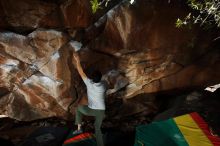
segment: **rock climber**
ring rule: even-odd
[[[75,123],[78,127],[76,131],[74,131],[74,134],[77,134],[82,133],[82,127],[81,129],[82,123],[82,116],[84,115],[91,116],[95,117],[94,128],[95,126],[95,133],[97,144],[97,146],[104,146],[103,140],[103,136],[101,130],[101,128],[102,122],[105,116],[105,100],[106,86],[105,82],[100,79],[102,79],[102,75],[100,71],[95,71],[91,73],[91,77],[89,79],[87,76],[84,72],[80,62],[79,54],[75,53],[74,52],[73,57],[76,63],[76,66],[77,70],[86,86],[87,89],[88,105],[81,105],[77,107],[76,112],[75,119]]]

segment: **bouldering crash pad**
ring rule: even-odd
[[[184,115],[174,118],[163,121],[158,122],[154,122],[148,125],[142,125],[137,127],[136,129],[136,133],[135,142],[134,146],[220,146],[220,137],[212,135],[209,129],[209,127],[207,123],[202,119],[199,114],[194,112],[189,114]]]
[[[97,146],[96,143],[95,137],[94,134],[88,132],[75,135],[76,134],[71,134],[73,133],[72,129],[69,133],[69,134],[63,144],[63,146]]]

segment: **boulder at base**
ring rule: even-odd
[[[21,146],[60,146],[64,140],[66,135],[68,135],[68,131],[69,131],[67,127],[55,127],[49,126],[51,127],[42,127],[36,130],[31,134],[26,139]]]

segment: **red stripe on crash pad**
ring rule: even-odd
[[[212,143],[214,146],[220,146],[220,137],[211,135],[211,134],[209,130],[209,126],[208,125],[198,113],[195,112],[190,114],[193,119],[204,133]]]
[[[79,135],[78,135],[74,137],[68,139],[64,141],[64,144],[70,143],[75,141],[84,140],[82,139],[92,138],[92,134],[90,133],[84,133]]]

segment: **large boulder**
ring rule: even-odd
[[[1,98],[3,107],[1,108],[2,114],[6,114],[7,116],[21,120],[30,120],[53,116],[66,116],[68,107],[75,97],[75,90],[71,84],[71,72],[68,64],[71,63],[71,55],[69,55],[71,51],[64,47],[68,40],[68,36],[64,33],[53,30],[37,30],[26,36],[20,35],[13,33],[6,32],[0,34],[0,50],[1,48],[0,60],[1,64],[0,69],[1,87],[7,88],[11,92],[7,95]],[[19,112],[19,108],[24,107],[28,108],[21,109],[27,112]],[[34,112],[31,117],[27,117],[31,112]],[[17,108],[18,103],[22,104]]]
[[[103,33],[100,34],[97,39],[90,44],[93,49],[104,54],[108,54],[118,59],[117,65],[118,63],[117,69],[121,71],[129,81],[122,97],[126,98],[130,98],[142,93],[149,93],[177,89],[192,88],[196,86],[203,87],[213,84],[218,83],[220,78],[219,73],[219,47],[218,42],[212,41],[219,35],[213,31],[207,31],[194,27],[190,29],[184,28],[179,29],[175,27],[175,21],[186,13],[181,5],[170,4],[166,2],[152,2],[141,0],[133,5],[129,5],[125,2],[111,10],[107,14],[107,21]],[[212,59],[208,57],[212,55]]]
[[[0,0],[0,18],[3,18],[0,24],[1,29],[5,30],[9,26],[10,30],[17,30],[13,32],[4,31],[0,32],[0,91],[0,113],[19,120],[31,120],[54,116],[67,118],[69,112],[74,113],[75,107],[79,104],[85,104],[86,89],[76,69],[72,54],[75,47],[71,41],[78,41],[83,43],[82,49],[78,52],[81,59],[81,63],[87,75],[90,76],[90,71],[98,69],[104,74],[104,78],[108,80],[110,89],[107,92],[109,97],[107,106],[110,114],[118,119],[134,114],[147,115],[151,113],[155,113],[157,109],[154,96],[149,98],[148,93],[157,93],[163,91],[181,89],[200,88],[220,82],[220,64],[219,60],[220,56],[219,42],[213,40],[220,35],[212,30],[207,31],[197,27],[176,29],[175,24],[176,19],[186,14],[185,8],[175,2],[167,3],[167,1],[151,1],[139,0],[133,5],[129,5],[128,1],[116,1],[111,5],[120,2],[96,22],[92,24],[94,20],[91,11],[89,1],[85,0],[47,1],[34,0],[6,1]],[[18,29],[26,31],[17,31]]]

